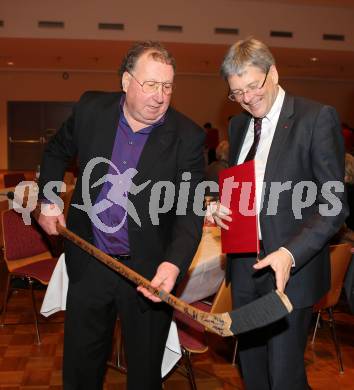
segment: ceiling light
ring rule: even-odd
[[[310,57],[310,61],[312,62],[316,62],[320,60],[316,57]]]
[[[7,64],[9,66],[13,66],[14,64],[14,62],[12,61],[8,61]]]

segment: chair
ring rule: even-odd
[[[3,179],[5,188],[9,187],[13,187],[17,186],[20,182],[26,180],[25,177],[24,173],[5,173]]]
[[[0,201],[0,216],[2,212],[9,209],[9,204],[8,200],[2,200],[4,201]],[[3,246],[3,234],[2,221],[0,218],[0,248],[4,247]]]
[[[175,311],[174,315],[177,326],[179,339],[180,341],[183,361],[191,387],[193,390],[197,389],[191,361],[192,354],[198,354],[205,353],[208,349],[206,330],[202,325],[194,321],[187,316],[180,312]],[[223,280],[215,296],[211,305],[207,302],[199,301],[192,303],[191,305],[198,309],[212,313],[222,313],[231,311],[232,307],[231,290],[230,285],[226,286],[225,280]],[[234,354],[235,355],[236,348],[235,347]]]
[[[344,372],[342,358],[339,344],[336,333],[335,322],[333,312],[333,308],[338,302],[342,288],[345,275],[351,259],[351,248],[349,244],[340,244],[338,245],[334,245],[330,247],[331,278],[331,286],[329,291],[319,302],[314,305],[314,311],[318,313],[317,316],[315,327],[312,339],[312,344],[314,343],[322,310],[327,310],[329,317],[329,322],[338,361],[340,374]]]
[[[0,325],[4,327],[8,300],[11,287],[11,280],[15,277],[19,277],[24,278],[28,281],[32,304],[37,341],[38,345],[41,343],[38,325],[38,320],[33,287],[33,282],[37,281],[47,286],[57,261],[57,258],[53,258],[50,252],[42,234],[33,224],[29,225],[25,225],[20,214],[13,210],[7,210],[2,213],[2,217],[4,252],[4,258],[8,272],[5,289],[3,307],[1,317]]]
[[[126,360],[124,350],[124,342],[122,334],[121,324],[119,316],[117,316],[114,332],[113,339],[113,346],[111,355],[107,363],[109,367],[110,367],[120,372],[125,374],[127,371]]]

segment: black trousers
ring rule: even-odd
[[[136,287],[116,273],[97,261],[89,264],[83,276],[78,282],[69,284],[65,322],[64,345],[63,376],[64,390],[101,390],[103,385],[106,363],[112,348],[112,341],[115,323],[118,313],[121,321],[127,364],[127,390],[162,390],[161,365],[173,311],[164,303],[143,302],[140,294],[136,292]]]
[[[239,358],[243,379],[247,390],[307,390],[308,386],[304,362],[304,355],[312,312],[312,307],[296,309],[285,318],[269,326],[240,335],[238,344]],[[274,275],[272,271],[268,269],[254,272],[253,265],[256,261],[255,256],[249,257],[239,256],[228,260],[232,291],[233,307],[237,308],[246,304],[275,288]]]

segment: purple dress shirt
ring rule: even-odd
[[[115,232],[111,233],[103,232],[93,224],[92,227],[95,247],[96,246],[107,254],[129,254],[128,222],[127,207],[128,193],[131,182],[131,177],[127,171],[130,167],[136,169],[137,165],[146,142],[153,128],[163,124],[164,116],[154,124],[135,132],[133,132],[124,115],[123,108],[125,100],[125,95],[123,95],[120,102],[120,116],[116,135],[111,158],[111,162],[115,165],[120,174],[110,165],[105,182],[96,200],[94,207],[99,209],[100,205],[108,205],[109,207],[97,214],[102,223],[109,227],[116,227]]]

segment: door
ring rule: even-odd
[[[11,170],[35,170],[40,163],[42,154],[45,147],[51,137],[69,116],[74,103],[70,102],[8,102],[8,168]]]

